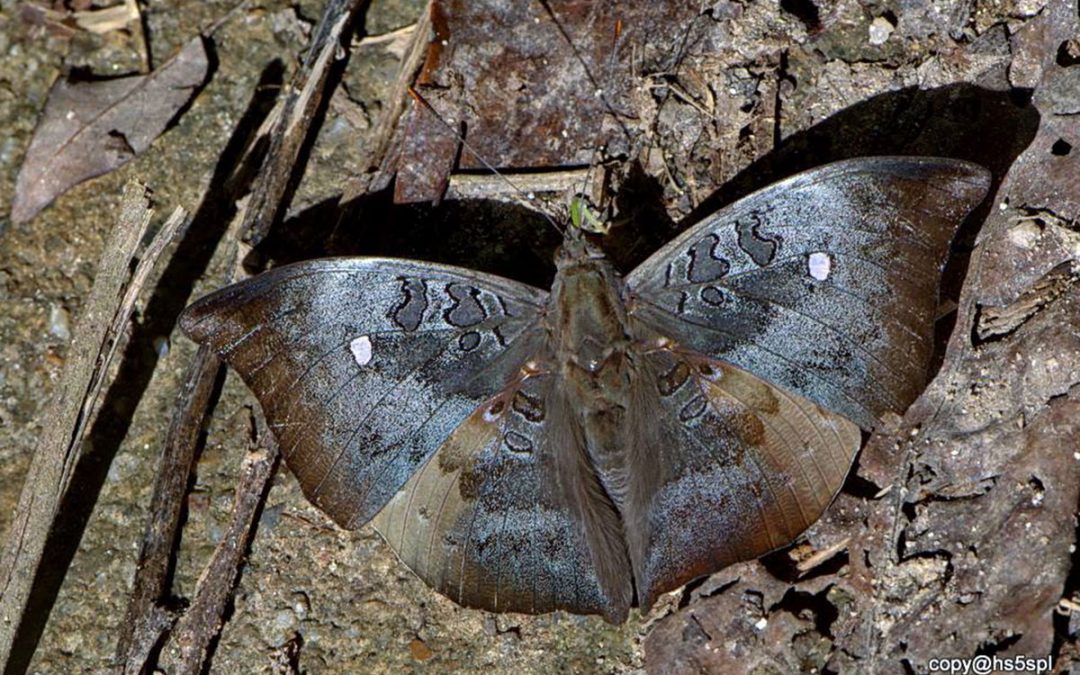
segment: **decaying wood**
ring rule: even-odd
[[[341,202],[347,203],[366,191],[385,188],[396,172],[396,156],[391,150],[395,130],[409,100],[407,94],[414,81],[426,55],[431,37],[432,25],[431,16],[432,8],[430,0],[421,12],[417,22],[412,28],[409,41],[396,78],[388,96],[388,103],[377,123],[368,155],[369,167],[380,169],[367,181],[354,181],[346,187]]]
[[[74,336],[72,352],[59,384],[22,490],[17,511],[0,564],[0,661],[7,664],[32,586],[41,564],[47,537],[52,528],[62,500],[68,489],[89,423],[93,416],[115,355],[139,294],[166,244],[172,240],[185,221],[184,211],[177,209],[144,250],[139,249],[152,217],[145,186],[132,182],[126,188],[120,217],[99,264],[97,277]],[[135,258],[139,261],[133,272],[130,267]]]

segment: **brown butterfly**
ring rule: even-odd
[[[659,595],[737,561],[750,560],[789,543],[821,515],[843,483],[862,437],[886,410],[900,413],[915,399],[927,375],[940,274],[956,227],[987,193],[990,175],[978,165],[946,159],[883,157],[843,161],[799,174],[738,201],[689,229],[623,278],[580,229],[568,227],[551,292],[479,272],[418,261],[375,258],[324,259],[284,266],[214,293],[184,310],[180,325],[193,340],[213,346],[255,392],[288,463],[310,501],[346,529],[372,522],[402,560],[434,589],[467,607],[533,613],[562,609],[622,622],[634,603],[647,610]]]

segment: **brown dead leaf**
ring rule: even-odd
[[[29,220],[58,196],[78,183],[116,169],[146,150],[205,81],[209,62],[201,36],[189,41],[174,57],[150,74],[89,82],[59,81],[54,85],[19,172],[11,214],[12,222],[19,223]]]
[[[631,99],[637,82],[635,69],[665,70],[674,67],[691,24],[698,11],[696,4],[671,2],[624,3],[616,8],[586,0],[555,0],[545,3],[462,2],[439,0],[432,4],[432,23],[436,31],[416,85],[423,95],[455,129],[462,125],[468,146],[459,158],[461,168],[484,169],[484,161],[502,169],[586,165],[595,161],[597,149],[613,143],[625,147],[627,127],[638,116]],[[414,106],[398,126],[403,138],[395,196],[398,202],[432,201],[442,193],[459,144],[443,123],[422,106]]]

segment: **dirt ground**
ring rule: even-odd
[[[626,271],[687,223],[771,181],[831,160],[873,154],[929,154],[973,160],[994,172],[992,195],[962,228],[946,276],[938,374],[905,417],[890,420],[869,440],[848,483],[824,519],[797,544],[757,562],[736,565],[663,599],[651,613],[614,627],[595,617],[495,615],[460,608],[429,589],[402,565],[370,526],[346,533],[304,500],[294,477],[282,469],[271,491],[210,672],[266,672],[299,637],[299,668],[314,672],[923,672],[933,657],[1052,656],[1060,673],[1079,663],[1080,608],[1075,521],[1080,482],[1080,70],[1080,9],[1066,0],[967,0],[884,2],[723,0],[697,5],[631,3],[620,10],[628,28],[647,35],[629,66],[606,64],[614,73],[601,109],[559,113],[560,138],[537,150],[542,124],[523,138],[499,133],[537,120],[499,107],[504,87],[535,72],[508,69],[489,90],[482,66],[501,53],[491,28],[523,30],[520,24],[449,23],[458,51],[446,60],[436,106],[458,101],[487,160],[509,168],[579,167],[607,159],[619,190],[618,217],[652,225],[613,233],[612,256]],[[98,671],[110,666],[133,577],[163,435],[194,346],[175,329],[176,315],[190,300],[221,285],[227,263],[215,248],[227,224],[227,205],[213,204],[230,140],[294,73],[324,3],[259,0],[234,11],[210,36],[212,76],[187,109],[147,152],[119,170],[76,186],[26,224],[8,219],[17,174],[53,81],[78,68],[103,78],[143,68],[146,38],[156,64],[237,6],[220,0],[142,3],[143,27],[98,34],[35,22],[23,2],[0,2],[0,365],[0,532],[8,528],[43,418],[127,180],[135,176],[151,187],[159,221],[177,204],[199,215],[140,303],[131,335],[80,462],[61,545],[49,551],[50,571],[36,650],[22,654],[31,673]],[[333,209],[346,186],[370,176],[368,147],[402,60],[403,33],[425,9],[421,0],[374,0],[362,15],[360,34],[325,115],[284,224],[257,254],[278,263],[324,252],[393,253],[475,267],[543,286],[550,281],[553,234],[517,209],[464,203],[394,206],[385,191],[347,206],[344,226]],[[173,591],[186,599],[225,527],[258,404],[232,373],[223,385],[191,494]],[[407,118],[393,148],[409,161],[438,153],[417,142],[424,124]],[[397,190],[429,191],[430,173],[398,177]],[[577,60],[567,43],[551,40],[545,60]],[[473,16],[502,17],[497,3],[476,3]],[[794,564],[821,551],[833,551],[804,573]],[[626,112],[627,131],[604,117],[612,107]],[[551,2],[572,17],[582,4]],[[593,42],[582,59],[596,58],[603,46]]]

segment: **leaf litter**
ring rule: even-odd
[[[870,441],[843,495],[796,549],[723,571],[671,600],[645,640],[646,665],[652,672],[749,672],[755,668],[859,670],[923,669],[931,649],[944,656],[1053,650],[1063,669],[1075,655],[1080,619],[1055,613],[1074,591],[1071,518],[1076,506],[1076,464],[1069,438],[1075,438],[1075,284],[1062,291],[1053,277],[1054,296],[1013,312],[1018,319],[976,346],[970,339],[980,306],[1011,307],[1062,261],[1077,258],[1075,212],[1060,206],[1077,195],[1064,167],[1049,162],[1076,162],[1067,113],[1048,122],[1042,109],[1041,138],[1016,160],[993,205],[972,264],[943,368],[917,407]],[[968,40],[962,8],[953,13],[960,26],[950,33],[940,28],[947,11],[922,2],[906,5],[887,44],[898,61],[859,60],[858,40],[866,40],[873,17],[855,16],[822,2],[811,36],[793,16],[743,3],[717,2],[706,9],[711,42],[677,54],[689,67],[635,72],[652,83],[649,96],[635,95],[623,122],[650,137],[645,149],[629,155],[660,181],[666,208],[680,216],[700,203],[697,199],[773,150],[788,173],[801,161],[820,161],[819,137],[798,135],[816,124],[835,134],[831,119],[906,85],[941,86],[943,100],[970,104],[948,84],[969,82],[1037,89],[1044,76],[1053,78],[1062,35],[1077,35],[1075,23],[1052,2],[1043,13],[1010,18],[1009,41],[995,44],[998,66],[975,66],[966,60]],[[452,652],[445,626],[467,626],[469,619],[435,604],[415,612],[409,597],[391,609],[413,619],[425,642],[459,667],[488,661],[478,653]],[[544,643],[545,621],[502,617],[522,636],[512,645],[490,645],[498,662],[512,664]],[[217,664],[242,663],[265,643],[249,644],[251,622],[238,615],[225,629]],[[467,124],[469,142],[495,148],[496,165],[513,167],[528,160],[496,160],[510,125],[494,113],[489,121]],[[905,122],[903,105],[925,114],[905,92],[881,106],[888,120]],[[571,149],[550,159],[557,167],[593,161],[595,154]],[[248,583],[258,585],[272,565],[256,554]],[[271,609],[272,585],[247,600],[248,608]],[[428,99],[467,94],[450,76],[446,90],[424,91]],[[940,55],[908,62],[899,43]],[[804,141],[811,151],[796,161],[783,151]],[[299,660],[310,664],[321,647],[313,639]],[[918,151],[948,144],[930,133]],[[937,114],[915,115],[924,128],[935,128]],[[883,133],[873,138],[886,152],[906,149],[882,142]],[[994,136],[1002,143],[1016,142],[1008,128]],[[396,663],[392,649],[380,652],[379,662]],[[870,154],[876,150],[854,141],[850,150]],[[565,652],[568,659],[586,650],[580,645]],[[383,596],[365,589],[368,605]],[[1039,187],[1029,200],[1020,186]],[[320,614],[331,612],[332,602],[322,601]],[[464,114],[485,114],[465,104]],[[556,115],[581,114],[571,106]],[[617,670],[611,660],[596,669]],[[906,131],[885,125],[892,136]],[[680,94],[662,98],[665,87]],[[481,33],[477,46],[494,37]]]
[[[28,221],[60,195],[81,182],[115,170],[144,152],[197,93],[207,78],[209,63],[203,38],[198,36],[186,43],[176,55],[151,73],[105,80],[80,81],[70,77],[58,80],[52,88],[19,172],[10,219],[16,224]]]

